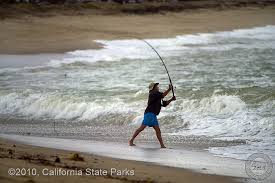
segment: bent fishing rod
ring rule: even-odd
[[[135,38],[140,40],[146,43],[158,56],[160,60],[161,60],[164,67],[167,73],[169,80],[170,84],[172,87],[172,91],[173,97],[175,97],[174,90],[171,78],[167,68],[162,58],[155,48],[148,42],[145,40],[140,38],[136,38],[135,36]]]
[[[175,94],[174,89],[170,75],[164,61],[160,55],[157,51],[150,43],[143,39],[136,36],[127,35],[126,37],[132,38],[142,41],[148,45],[158,56],[162,63],[167,73],[169,80],[170,84],[172,87],[172,92],[174,98],[175,96]]]

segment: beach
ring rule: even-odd
[[[169,166],[161,166],[156,164],[152,164],[148,162],[126,160],[91,154],[75,151],[67,151],[59,149],[54,149],[50,148],[27,145],[13,140],[6,140],[7,136],[5,137],[1,136],[2,138],[0,142],[1,146],[1,162],[0,160],[1,168],[1,178],[3,182],[27,181],[38,182],[59,181],[73,182],[77,181],[84,182],[90,181],[103,182],[182,182],[183,180],[189,182],[213,182],[238,182],[241,180],[245,180],[238,177],[224,176],[205,174],[192,171],[186,169]],[[22,176],[11,176],[7,173],[9,168],[29,169],[27,168],[35,169],[41,175],[37,176],[32,175]],[[80,173],[69,176],[65,176],[65,172],[62,176],[60,172],[50,176],[49,170],[56,170],[57,173],[57,169],[62,169],[66,170],[70,169],[83,171],[82,176]],[[78,153],[80,157],[84,159],[83,161],[71,160],[70,158],[74,153]],[[89,171],[89,168],[96,170],[107,170],[109,174],[105,175],[98,173]],[[129,172],[122,175],[119,171],[128,170]],[[56,162],[57,156],[60,160],[60,162]],[[202,168],[203,171],[207,171],[207,168]],[[75,146],[77,142],[71,141]],[[78,149],[84,151],[88,149]],[[114,168],[117,170],[110,170]],[[42,171],[42,170],[44,170],[44,175]]]
[[[179,11],[162,11],[155,13],[126,13],[97,10],[77,11],[73,9],[58,11],[54,10],[29,14],[29,7],[22,12],[13,12],[10,16],[0,11],[0,182],[126,182],[222,182],[256,182],[253,178],[246,173],[246,161],[254,153],[266,154],[274,164],[275,156],[274,116],[275,98],[274,62],[275,56],[275,6],[265,6],[256,4],[240,7],[234,6],[187,9]],[[145,39],[159,52],[167,65],[174,83],[177,100],[162,110],[158,118],[166,149],[160,149],[154,130],[146,128],[136,140],[137,147],[128,147],[128,142],[134,131],[142,122],[148,96],[148,84],[153,81],[160,82],[160,89],[165,90],[169,83],[164,69],[156,54],[146,45],[135,37]],[[8,168],[31,169],[40,175],[9,176]],[[85,175],[90,170],[106,170],[107,174]],[[268,183],[275,182],[274,171],[261,182]],[[74,176],[63,176],[61,172],[67,174],[69,170],[74,170]],[[42,175],[45,168],[46,173],[53,169],[54,176]],[[118,175],[116,169],[121,171],[123,175]],[[171,92],[165,99],[171,98]]]

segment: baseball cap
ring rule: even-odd
[[[149,84],[149,91],[153,90],[155,86],[159,84],[160,83],[155,83],[153,82]]]

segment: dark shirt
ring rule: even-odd
[[[151,112],[157,115],[160,113],[161,108],[162,104],[161,106],[161,101],[163,97],[163,93],[158,91],[153,91],[149,93],[148,104],[147,109],[146,107],[145,113],[150,112]]]

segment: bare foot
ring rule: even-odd
[[[129,142],[129,146],[136,146],[131,139]]]

